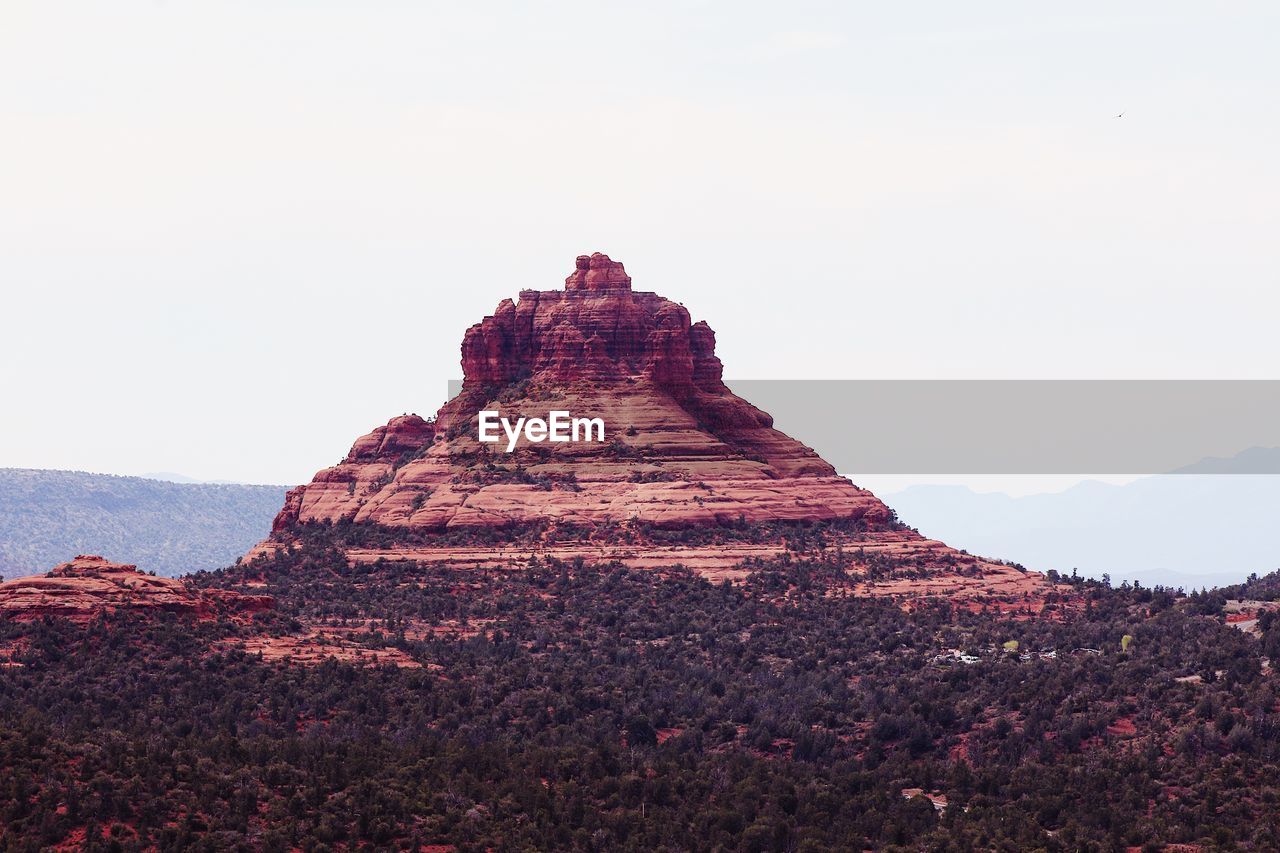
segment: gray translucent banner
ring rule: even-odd
[[[844,475],[1066,475],[1190,473],[1280,474],[1280,380],[726,380],[732,391],[774,416],[775,427],[814,448]],[[450,396],[456,394],[460,383],[450,382]]]

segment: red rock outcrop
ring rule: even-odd
[[[269,596],[243,594],[228,590],[196,590],[182,580],[152,576],[131,565],[114,563],[96,555],[81,555],[45,574],[20,578],[0,584],[0,614],[23,622],[47,616],[63,617],[78,622],[88,622],[98,615],[122,610],[173,612],[211,619],[220,614],[246,614],[271,608],[273,603]]]
[[[583,525],[638,521],[673,527],[738,521],[861,518],[872,524],[888,523],[891,514],[877,498],[841,477],[811,449],[772,428],[772,418],[732,393],[723,382],[712,329],[703,322],[692,323],[686,308],[656,294],[634,291],[622,264],[599,254],[579,257],[563,291],[522,291],[518,302],[504,300],[494,314],[467,330],[462,345],[463,390],[430,421],[404,415],[357,440],[345,460],[291,492],[273,530],[280,536],[298,522],[348,519],[401,528],[434,529],[501,526],[548,519]],[[522,438],[513,454],[477,441],[477,412],[496,409],[507,417],[546,417],[552,409],[605,421],[605,443],[532,444]]]
[[[996,588],[1027,592],[1019,570],[959,553],[901,527],[878,497],[852,484],[809,448],[773,428],[771,417],[736,395],[724,384],[713,331],[705,322],[693,323],[686,308],[654,293],[634,291],[623,265],[599,253],[578,258],[563,290],[525,290],[465,332],[462,346],[463,390],[430,420],[407,414],[357,440],[344,461],[290,492],[269,540],[251,551],[250,558],[293,541],[302,524],[344,521],[415,532],[502,528],[545,522],[607,531],[641,524],[673,529],[736,523],[852,521],[859,534],[849,545],[908,565],[932,578],[927,594],[979,597]],[[532,443],[521,436],[514,449],[478,441],[478,412],[494,409],[513,422],[521,416],[546,418],[555,409],[605,422],[604,442]],[[783,542],[756,552],[724,546],[627,550],[626,556],[600,548],[600,558],[652,566],[654,554],[668,565],[681,563],[717,577],[736,577],[745,557],[781,553]],[[517,550],[432,548],[406,544],[350,553],[353,560],[405,557],[426,563],[493,565]],[[899,595],[902,585],[882,573],[862,584],[866,594]],[[1041,576],[1029,573],[1027,584],[1043,584]],[[543,555],[558,555],[550,544]]]

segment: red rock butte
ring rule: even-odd
[[[219,615],[241,615],[270,609],[274,603],[269,596],[249,595],[222,589],[196,590],[181,579],[157,577],[138,570],[134,565],[114,563],[96,555],[80,555],[45,574],[14,579],[0,584],[0,614],[19,621],[29,621],[48,616],[61,617],[84,623],[99,615],[125,611],[160,611],[191,615],[200,618],[213,618]]]
[[[400,528],[436,529],[503,526],[544,520],[584,524],[642,521],[667,526],[774,520],[803,521],[842,518],[887,522],[890,512],[875,496],[852,485],[810,449],[773,428],[771,417],[733,394],[723,383],[713,330],[704,322],[692,323],[686,308],[656,294],[634,291],[622,264],[598,254],[579,258],[562,291],[522,291],[518,302],[503,300],[493,315],[467,330],[462,345],[463,391],[430,422],[415,415],[400,416],[356,441],[345,460],[292,492],[275,526],[278,533],[296,522],[346,519]],[[515,452],[478,442],[477,412],[493,409],[512,419],[560,410],[605,421],[605,443],[532,444],[522,438]]]
[[[250,558],[291,543],[307,526],[331,524],[376,528],[383,534],[379,548],[349,548],[353,560],[387,557],[475,565],[495,563],[495,548],[425,547],[420,539],[386,546],[387,534],[518,529],[531,524],[596,530],[591,546],[556,546],[555,553],[655,567],[680,563],[718,575],[740,577],[743,560],[779,552],[780,547],[648,548],[623,530],[726,527],[733,524],[839,522],[858,532],[858,548],[932,565],[971,563],[998,575],[1011,592],[1040,577],[962,555],[901,526],[877,496],[852,484],[810,448],[773,428],[771,417],[726,387],[712,329],[705,321],[693,322],[684,306],[652,292],[636,291],[622,264],[598,253],[579,257],[562,290],[522,290],[517,301],[504,299],[493,313],[467,330],[461,345],[462,390],[431,419],[403,414],[357,440],[343,461],[289,492],[269,539],[249,553]],[[521,436],[513,452],[478,440],[478,412],[492,409],[513,422],[520,416],[545,418],[554,410],[604,420],[604,442],[533,443]],[[524,555],[517,549],[505,549],[502,560]]]

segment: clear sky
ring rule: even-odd
[[[576,254],[599,250],[625,262],[638,287],[676,298],[716,329],[728,378],[1064,377],[1276,378],[1280,207],[1280,8],[1273,3],[673,3],[61,2],[5,0],[0,8],[0,383],[0,465],[133,473],[163,470],[253,482],[298,482],[341,457],[356,436],[406,410],[428,415],[443,401],[464,329],[521,289],[559,287]]]

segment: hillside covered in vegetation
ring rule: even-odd
[[[1276,681],[1266,659],[1280,647],[1280,622],[1266,613],[1252,632],[1229,625],[1216,598],[1077,581],[1065,587],[1060,608],[1038,617],[858,595],[847,555],[801,537],[738,584],[713,582],[676,566],[657,571],[539,559],[505,569],[452,569],[404,561],[354,565],[318,531],[290,550],[191,580],[197,588],[251,588],[274,597],[275,609],[248,617],[198,621],[170,614],[114,614],[81,626],[66,620],[0,621],[0,648],[9,659],[0,683],[0,759],[9,780],[0,792],[0,834],[15,851],[68,843],[101,849],[766,850],[1108,850],[1190,843],[1204,849],[1273,849],[1280,840],[1280,727]]]
[[[42,572],[79,554],[107,553],[121,561],[167,576],[229,565],[267,532],[284,496],[285,487],[235,484],[181,484],[149,479],[69,471],[0,468],[0,574],[11,577]]]

